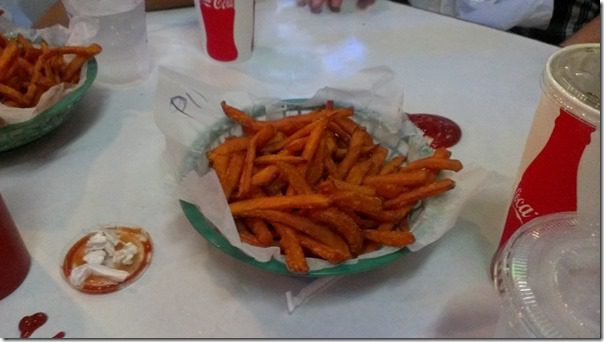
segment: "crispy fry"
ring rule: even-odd
[[[350,191],[369,196],[376,196],[376,191],[373,187],[352,184],[330,177],[317,186],[320,192],[327,193],[332,193],[337,190]]]
[[[307,194],[314,193],[310,186],[306,181],[302,174],[293,166],[289,164],[281,162],[277,162],[276,165],[287,180],[294,191],[298,194]]]
[[[330,225],[335,230],[346,240],[349,245],[351,252],[356,255],[362,251],[363,243],[363,238],[361,230],[351,217],[335,208],[331,207],[323,210],[315,210],[311,211],[310,216],[311,219],[318,222]]]
[[[273,241],[273,236],[266,223],[266,222],[261,219],[257,218],[246,218],[245,221],[247,226],[251,231],[257,240],[260,246],[269,246]]]
[[[388,246],[399,247],[403,247],[413,243],[415,239],[412,233],[404,231],[390,231],[368,230],[363,230],[364,237],[369,240]]]
[[[383,211],[373,213],[373,212],[366,213],[366,216],[374,220],[374,221],[384,223],[389,222],[398,223],[410,213],[413,208],[413,205],[403,206],[395,209],[389,210],[381,210]]]
[[[236,216],[244,212],[249,211],[263,209],[291,209],[295,208],[300,209],[325,208],[331,205],[331,199],[325,195],[317,194],[309,194],[305,195],[279,196],[274,196],[258,197],[229,203],[232,214]]]
[[[226,101],[222,101],[220,104],[221,107],[226,116],[232,120],[240,124],[243,128],[249,132],[254,132],[259,130],[260,128],[255,119],[243,111],[231,106],[226,103]]]
[[[342,262],[348,259],[346,255],[336,249],[330,247],[302,234],[298,234],[297,236],[300,244],[303,248],[309,250],[314,254],[328,261],[333,264],[337,264]]]
[[[275,223],[273,225],[277,231],[280,237],[279,243],[285,257],[288,270],[294,273],[305,273],[309,271],[308,265],[306,261],[302,247],[294,230],[285,224]]]
[[[396,172],[403,162],[407,159],[403,156],[396,156],[389,161],[382,167],[378,173],[380,175],[385,175]]]
[[[208,153],[209,158],[212,159],[212,156],[223,154],[229,154],[241,151],[246,150],[248,146],[250,138],[248,137],[229,137],[222,143]]]
[[[248,144],[243,168],[239,185],[239,197],[244,196],[251,191],[254,161],[256,157],[257,148],[260,148],[276,133],[272,125],[266,125],[261,129],[250,139]]]
[[[449,190],[455,187],[455,182],[452,180],[447,178],[445,179],[436,181],[436,182],[421,186],[407,192],[401,194],[395,198],[388,200],[384,203],[384,207],[389,209],[394,208],[399,208],[411,204],[428,197],[434,196],[441,193]]]
[[[260,247],[266,247],[262,245],[261,245],[257,238],[257,237],[252,234],[247,226],[242,220],[236,219],[235,222],[237,230],[239,234],[240,238],[241,241],[249,244],[252,245]]]
[[[383,175],[367,176],[364,180],[363,185],[372,185],[374,186],[382,184],[393,184],[401,186],[409,186],[418,185],[424,183],[428,177],[428,172],[425,170],[416,170],[418,171],[413,171],[402,173],[401,172],[393,174]]]
[[[388,150],[385,148],[381,146],[377,146],[372,153],[370,159],[372,163],[371,168],[368,170],[367,175],[377,175],[380,170],[386,159],[388,154]]]
[[[382,200],[378,197],[374,196],[370,196],[355,192],[351,191],[338,191],[328,195],[334,204],[340,208],[345,207],[361,213],[375,213],[379,212],[383,209],[383,205]]]
[[[263,186],[268,184],[274,180],[277,176],[279,171],[278,167],[274,165],[270,165],[255,173],[252,177],[252,186]]]
[[[459,160],[452,159],[448,159],[437,157],[433,156],[429,157],[416,160],[407,164],[401,171],[408,171],[421,169],[444,170],[460,171],[463,166]]]
[[[356,162],[361,154],[361,150],[363,142],[365,135],[364,136],[365,131],[359,128],[353,132],[348,150],[344,158],[338,166],[338,172],[341,176],[341,178],[345,178],[350,170],[350,169]]]
[[[10,40],[0,56],[0,81],[3,81],[7,79],[10,68],[17,59],[19,52],[18,42],[14,40]]]
[[[273,154],[268,155],[258,156],[253,162],[258,165],[269,164],[274,164],[278,162],[290,163],[294,164],[306,162],[306,158],[298,156],[285,155]]]
[[[322,178],[325,170],[325,157],[327,154],[326,139],[321,139],[319,145],[315,154],[307,167],[306,174],[306,179],[308,184],[312,187],[316,185]]]
[[[350,170],[346,178],[346,182],[351,184],[358,185],[362,184],[363,180],[373,165],[373,162],[370,158],[361,162],[357,162]]]
[[[328,120],[324,118],[319,121],[315,128],[310,132],[308,140],[304,149],[302,155],[306,160],[311,161],[313,158],[316,151],[319,146],[322,136],[326,128]]]
[[[339,235],[335,233],[325,226],[318,224],[303,216],[276,210],[255,210],[251,211],[248,211],[241,214],[242,217],[255,217],[262,218],[274,225],[280,223],[288,226],[306,234],[320,242],[338,250],[344,254],[349,258],[350,256],[348,245]]]
[[[228,163],[227,171],[225,171],[223,189],[226,198],[228,199],[235,188],[239,182],[240,177],[242,172],[245,159],[245,153],[240,152],[232,155]]]

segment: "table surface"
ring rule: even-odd
[[[193,8],[154,12],[147,14],[148,40],[153,68],[145,82],[122,89],[94,85],[69,119],[54,132],[26,146],[0,154],[0,190],[32,256],[32,267],[22,286],[0,302],[0,337],[19,337],[18,320],[36,312],[46,312],[50,319],[32,337],[50,337],[63,330],[67,337],[256,337],[268,338],[405,337],[492,337],[499,317],[498,301],[487,271],[501,231],[513,180],[541,91],[540,79],[547,57],[559,48],[526,38],[385,1],[363,11],[347,8],[336,14],[327,12],[317,15],[295,5],[293,0],[261,0],[256,3],[255,51],[251,59],[239,64],[220,64],[205,57],[198,40],[198,22]],[[463,138],[452,150],[456,158],[494,172],[491,186],[480,191],[466,203],[453,229],[437,242],[372,272],[342,277],[290,314],[287,309],[285,292],[297,293],[313,280],[276,275],[245,265],[212,247],[191,226],[180,209],[174,184],[169,174],[164,137],[153,120],[153,104],[159,66],[167,66],[201,80],[223,82],[236,89],[283,98],[307,97],[334,80],[368,67],[386,66],[393,70],[404,88],[406,112],[438,113],[455,120],[463,129]],[[63,280],[59,268],[66,248],[80,233],[106,223],[126,223],[142,226],[150,232],[156,250],[147,273],[127,288],[108,295],[87,295],[74,290]]]

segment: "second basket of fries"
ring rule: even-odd
[[[22,34],[7,34],[0,34],[0,152],[20,146],[35,140],[55,129],[66,119],[94,81],[97,73],[97,66],[94,56],[101,52],[101,47],[96,44],[85,46],[54,46],[41,39],[34,40],[27,38]]]
[[[243,109],[224,101],[219,104],[225,118],[200,136],[192,150],[200,152],[196,172],[192,172],[183,182],[189,193],[198,193],[196,198],[181,202],[184,212],[196,230],[215,246],[233,257],[265,270],[289,275],[322,276],[349,274],[373,269],[395,260],[407,252],[417,241],[417,235],[426,240],[433,216],[448,216],[447,211],[439,212],[449,193],[455,191],[456,183],[452,177],[464,167],[447,149],[431,149],[417,128],[408,119],[394,130],[385,127],[378,113],[329,100],[319,104],[303,100],[286,100],[279,105],[259,106]],[[279,108],[279,113],[268,113],[269,108]]]

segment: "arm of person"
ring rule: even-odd
[[[593,19],[572,35],[560,44],[563,47],[574,44],[587,43],[599,43],[601,38],[601,26],[600,15],[599,15]]]

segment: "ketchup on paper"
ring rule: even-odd
[[[409,119],[421,130],[423,131],[425,135],[433,139],[431,143],[431,147],[436,148],[442,147],[447,148],[456,144],[461,139],[461,129],[456,123],[449,119],[438,115],[421,113],[422,114],[408,114]]]

